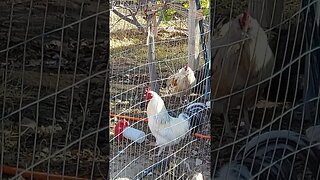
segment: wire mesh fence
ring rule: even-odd
[[[106,127],[107,114],[105,113],[107,84],[106,41],[105,37],[107,28],[108,12],[105,2],[99,1],[42,1],[25,0],[21,1],[0,1],[1,14],[0,21],[0,64],[1,84],[0,93],[1,101],[0,105],[1,119],[1,156],[0,179],[12,178],[41,179],[63,178],[76,179],[97,179],[101,177],[107,177],[106,171],[108,162],[107,157],[108,147],[103,142],[107,142]]]
[[[202,13],[205,17],[203,27],[196,12],[190,16],[190,3],[186,1],[124,1],[114,0],[109,2],[72,0],[66,1],[43,1],[24,0],[0,2],[0,69],[1,157],[0,179],[109,179],[125,178],[134,179],[190,179],[194,173],[202,173],[205,179],[319,179],[320,174],[319,101],[319,48],[320,0],[269,0],[224,0],[211,2],[210,7],[205,7],[208,1],[201,0]],[[212,57],[211,104],[206,96],[209,66],[206,56]],[[190,20],[193,15],[198,25],[194,36],[190,35]],[[183,72],[187,72],[188,82],[178,80]],[[195,38],[194,52],[189,52],[193,47],[189,42]],[[189,72],[194,72],[195,79],[193,83],[188,84],[192,79]],[[110,42],[106,36],[108,25],[110,30]],[[106,56],[110,56],[109,67],[106,61]],[[109,88],[111,97],[106,94]],[[186,65],[192,65],[191,71]],[[108,106],[110,113],[105,113]]]
[[[216,10],[214,15],[215,37],[213,41],[212,64],[213,62],[212,95],[213,116],[212,120],[212,160],[211,179],[319,179],[319,137],[311,132],[318,132],[319,94],[319,20],[320,0],[286,1],[245,1],[216,1],[214,5]]]
[[[207,109],[203,109],[202,125],[197,132],[201,138],[197,138],[190,132],[192,128],[188,129],[178,136],[172,135],[184,126],[185,119],[174,125],[160,125],[156,131],[168,131],[166,135],[173,138],[173,141],[167,140],[168,144],[178,139],[182,139],[179,143],[171,146],[171,152],[165,143],[155,146],[155,133],[150,132],[150,123],[156,122],[147,112],[146,92],[146,88],[152,84],[150,66],[155,65],[157,77],[156,82],[160,88],[160,96],[163,100],[166,109],[170,116],[179,120],[178,115],[186,110],[188,106],[198,102],[204,104],[209,100],[205,98],[205,80],[209,78],[206,74],[206,64],[202,55],[204,51],[199,44],[199,64],[197,68],[192,69],[197,80],[192,87],[192,93],[187,96],[187,102],[183,96],[180,100],[179,92],[170,91],[174,74],[185,67],[188,63],[188,10],[179,3],[171,1],[162,1],[158,4],[151,5],[157,9],[155,33],[154,48],[155,62],[148,61],[151,42],[146,40],[150,37],[145,10],[146,5],[141,1],[137,2],[125,1],[112,1],[110,12],[110,72],[110,111],[111,115],[110,124],[110,179],[124,178],[135,179],[185,179],[195,171],[204,173],[205,178],[209,178],[210,156],[210,142],[207,138],[210,134],[209,115]],[[129,122],[129,127],[141,132],[140,138],[131,140],[125,137],[127,129],[122,127],[125,121]],[[208,36],[208,24],[206,19],[205,35]],[[166,146],[159,156],[157,156],[160,148]],[[117,131],[121,126],[124,134]],[[162,113],[158,113],[161,120]],[[172,11],[176,12],[171,16]]]

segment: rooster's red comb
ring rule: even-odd
[[[150,85],[147,85],[147,87],[145,91],[147,94],[150,90],[151,92],[151,88]]]
[[[242,28],[248,24],[249,18],[249,14],[248,10],[244,12],[242,17],[239,21],[241,29]]]

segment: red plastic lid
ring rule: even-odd
[[[118,122],[115,127],[114,132],[115,136],[119,135],[118,138],[119,142],[121,139],[122,141],[123,135],[122,133],[124,129],[130,125],[128,121],[124,120],[122,120]]]

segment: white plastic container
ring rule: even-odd
[[[134,128],[130,127],[126,127],[123,132],[123,136],[129,139],[138,143],[142,143],[145,139],[145,134],[144,132]]]
[[[114,134],[119,137],[118,138],[119,141],[122,140],[123,136],[128,139],[129,139],[138,143],[140,143],[144,142],[145,138],[145,134],[144,132],[134,128],[130,127],[129,126],[129,122],[125,120],[120,120],[116,125],[115,129],[115,133]]]

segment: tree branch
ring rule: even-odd
[[[136,18],[134,17],[136,16],[131,15],[133,19],[131,19],[126,16],[118,11],[114,9],[112,12],[114,13],[122,19],[136,26],[139,30],[140,32],[141,30],[144,34],[146,32],[145,29],[142,24],[140,24]]]

